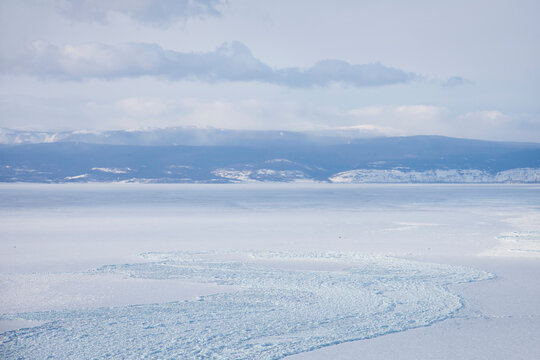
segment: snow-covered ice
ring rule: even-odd
[[[426,358],[450,359],[469,353],[480,359],[507,359],[510,354],[533,360],[540,351],[536,339],[540,335],[538,299],[540,292],[537,246],[540,229],[540,188],[535,185],[345,185],[322,184],[170,185],[114,184],[44,185],[9,184],[0,186],[0,313],[1,353],[6,359],[63,358],[274,358],[323,359],[327,358],[356,359],[359,352],[372,359],[403,357],[407,359]],[[410,347],[424,342],[422,350]]]
[[[495,238],[500,241],[497,246],[482,253],[485,256],[509,256],[532,257],[540,258],[540,231],[512,231],[514,232],[502,233]]]

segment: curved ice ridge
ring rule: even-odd
[[[489,279],[492,274],[468,268],[416,262],[383,256],[336,252],[306,253],[271,252],[227,253],[205,252],[143,253],[144,263],[105,266],[96,270],[96,274],[112,272],[138,278],[163,279],[186,279],[229,286],[227,291],[189,301],[84,310],[55,311],[15,314],[10,317],[46,322],[41,326],[2,333],[0,351],[8,359],[279,359],[286,356],[348,341],[368,338],[430,324],[451,317],[462,305],[459,297],[448,291],[447,286],[451,284]]]

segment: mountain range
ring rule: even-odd
[[[301,132],[269,131],[250,131],[185,128],[128,131],[90,132],[41,132],[0,129],[0,182],[35,182],[52,183],[75,182],[141,182],[164,183],[220,183],[270,181],[287,182],[310,181],[348,183],[540,183],[540,143],[499,142],[431,136],[385,137],[363,138],[353,131]]]

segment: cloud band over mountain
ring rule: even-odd
[[[331,59],[319,61],[309,68],[292,67],[277,69],[271,67],[253,56],[249,48],[240,42],[225,43],[213,51],[203,53],[183,52],[165,49],[155,44],[141,43],[133,43],[113,46],[100,43],[89,43],[81,45],[71,45],[57,46],[41,41],[37,41],[23,53],[16,56],[2,56],[1,65],[2,73],[25,75],[41,78],[72,81],[79,81],[87,79],[103,79],[134,78],[148,76],[173,81],[186,80],[190,81],[213,82],[227,81],[234,82],[259,82],[292,87],[328,86],[334,82],[356,87],[378,86],[407,83],[420,78],[420,75],[384,65],[378,62],[366,64],[351,64],[342,60]]]

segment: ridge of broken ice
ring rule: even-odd
[[[491,274],[469,268],[417,262],[384,256],[355,253],[329,252],[294,253],[288,252],[177,252],[173,253],[147,253],[142,255],[146,262],[133,264],[109,265],[95,270],[95,274],[119,273],[129,277],[159,279],[185,279],[227,286],[230,291],[201,297],[196,301],[182,301],[157,304],[92,309],[37,312],[1,316],[43,322],[40,326],[1,333],[0,353],[6,354],[6,358],[28,359],[41,358],[60,359],[105,358],[146,359],[176,358],[187,359],[280,359],[286,356],[348,341],[363,339],[431,324],[452,316],[462,305],[460,298],[446,289],[451,284],[490,279]]]

